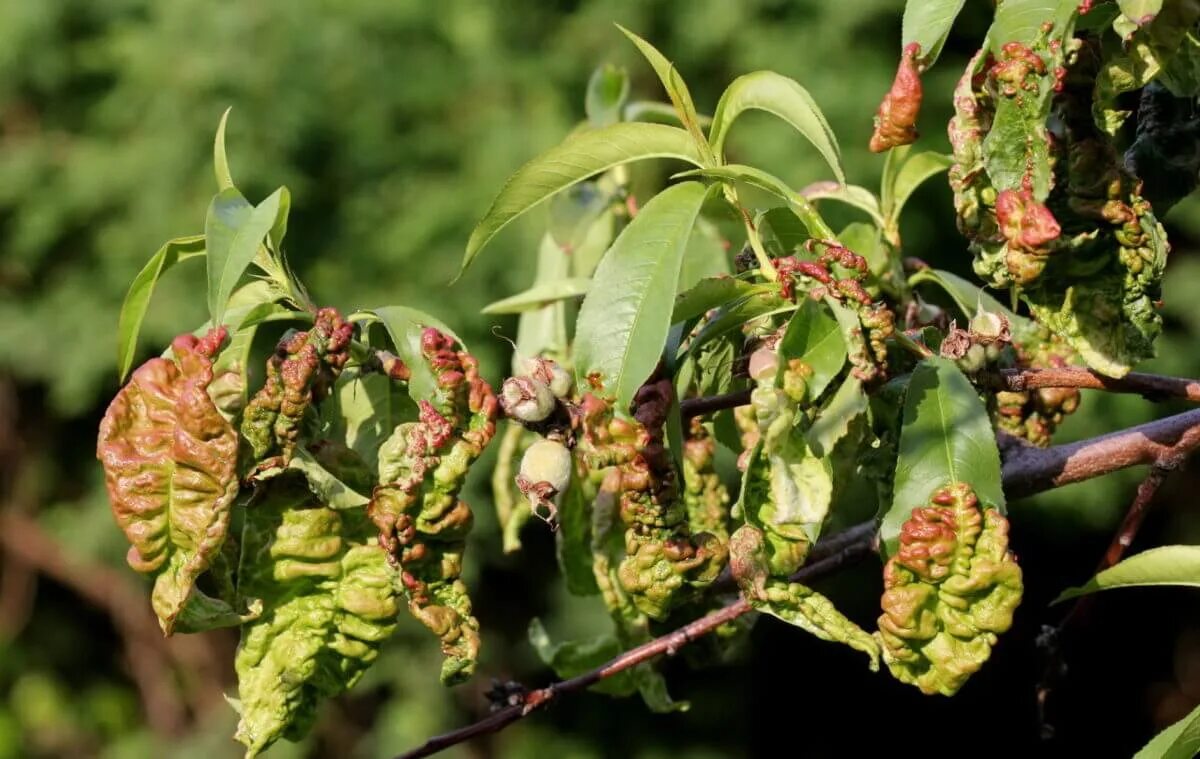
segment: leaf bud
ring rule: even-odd
[[[506,415],[521,422],[534,423],[543,421],[553,412],[556,402],[550,388],[544,383],[531,377],[509,377],[501,384],[500,403]]]

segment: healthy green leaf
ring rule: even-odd
[[[1200,750],[1200,706],[1198,706],[1183,718],[1162,731],[1135,755],[1133,759],[1193,759]]]
[[[681,293],[690,289],[699,282],[707,278],[730,274],[729,256],[727,251],[728,243],[722,240],[718,231],[712,223],[702,217],[697,220],[696,228],[689,239],[680,273],[677,290]]]
[[[808,229],[811,236],[818,239],[832,239],[834,235],[832,230],[812,205],[807,198],[791,189],[786,183],[766,172],[753,167],[735,164],[729,164],[723,166],[698,169],[680,173],[675,177],[705,176],[719,179],[727,183],[741,182],[766,191],[782,199]]]
[[[830,182],[819,182],[804,188],[801,193],[806,198],[810,200],[830,199],[838,201],[859,209],[867,213],[875,224],[883,227],[885,223],[881,212],[879,203],[874,194],[865,188],[855,185],[841,185]]]
[[[1031,44],[1042,31],[1043,24],[1050,22],[1054,24],[1056,35],[1061,33],[1061,26],[1067,23],[1075,13],[1079,4],[1076,0],[1005,0],[998,5],[993,23],[987,35],[991,45],[993,54],[999,56],[1004,45],[1010,42],[1018,42],[1027,46]]]
[[[287,467],[304,474],[310,491],[323,503],[333,509],[341,510],[365,507],[370,499],[356,491],[323,466],[304,446],[298,446]]]
[[[815,146],[831,169],[838,182],[845,184],[845,175],[841,163],[840,149],[835,136],[819,107],[806,89],[792,79],[771,71],[759,71],[741,76],[731,83],[722,96],[714,113],[710,136],[713,151],[718,155],[722,155],[725,140],[734,121],[747,110],[756,109],[771,113],[789,124]]]
[[[663,85],[672,103],[681,122],[692,137],[697,150],[705,159],[705,164],[711,165],[716,163],[712,149],[700,129],[698,115],[688,87],[673,64],[668,60],[651,44],[633,32],[617,24],[618,29],[628,37],[652,66]]]
[[[885,163],[881,188],[880,204],[882,214],[891,226],[897,224],[904,205],[915,190],[928,179],[948,169],[952,162],[951,156],[929,151],[914,153],[910,144],[890,150]]]
[[[972,487],[984,507],[994,507],[1004,513],[1005,501],[1001,481],[1001,463],[989,417],[974,388],[952,361],[934,356],[923,360],[913,372],[906,395],[895,473],[893,500],[881,524],[880,533],[887,556],[895,552],[901,527],[915,508],[926,504],[933,490],[956,483],[967,483]]]
[[[798,359],[810,367],[813,375],[807,380],[809,398],[818,398],[843,367],[847,357],[847,350],[839,324],[820,303],[805,297],[802,303],[789,321],[785,332],[777,347],[781,367],[793,359]],[[778,380],[782,381],[783,372],[779,372]]]
[[[1054,603],[1100,591],[1123,587],[1168,585],[1200,587],[1200,546],[1184,545],[1171,545],[1151,549],[1126,559],[1094,576],[1086,585],[1065,590],[1055,599]]]
[[[578,133],[528,163],[509,178],[485,215],[472,232],[461,267],[463,271],[494,236],[515,218],[559,192],[584,179],[619,165],[648,158],[671,158],[702,166],[703,161],[688,133],[676,127],[642,123],[618,123],[610,126]]]
[[[955,20],[966,0],[907,0],[902,21],[902,48],[916,42],[920,47],[919,59],[925,68],[931,66],[936,62]]]
[[[529,640],[542,662],[551,668],[560,679],[568,679],[582,674],[602,665],[619,655],[622,650],[620,643],[614,635],[610,633],[583,640],[553,642],[539,619],[535,617],[531,620],[528,631]],[[591,687],[593,691],[619,697],[629,696],[638,690],[631,670],[625,670],[611,677],[604,678]]]
[[[214,140],[214,170],[219,192],[229,189],[234,189],[235,187],[231,174],[226,153],[225,139],[227,120],[232,106],[226,109],[221,116]]]
[[[713,318],[707,322],[698,335],[689,342],[688,350],[692,353],[696,352],[710,341],[755,319],[796,310],[797,305],[781,298],[775,289],[771,288],[764,291],[756,292],[728,303],[720,308]]]
[[[592,127],[608,126],[621,121],[621,112],[630,90],[629,78],[624,69],[610,65],[605,65],[594,70],[589,80],[585,98],[585,112]]]
[[[223,190],[213,200],[206,223],[209,310],[213,323],[221,323],[226,303],[244,272],[253,260],[264,240],[276,224],[281,208],[281,199],[286,190],[282,187],[251,210],[244,199],[236,189]]]
[[[513,375],[519,375],[525,371],[521,362],[525,359],[546,354],[555,355],[565,353],[568,342],[565,303],[557,300],[538,309],[522,313],[518,321],[516,349],[512,358]],[[537,267],[535,275],[534,287],[565,278],[571,266],[578,263],[578,257],[569,257],[547,232],[539,246]]]
[[[453,331],[442,322],[429,314],[406,306],[392,305],[369,310],[350,316],[351,321],[364,317],[368,320],[377,320],[383,324],[399,356],[410,370],[409,388],[411,397],[415,400],[432,398],[437,387],[436,379],[421,351],[421,336],[426,327],[432,327],[452,337],[461,344],[462,342]]]
[[[179,262],[205,254],[205,239],[202,234],[168,241],[152,256],[131,283],[121,308],[118,327],[117,367],[120,381],[124,382],[135,358],[138,335],[159,277]]]
[[[756,284],[726,276],[702,279],[689,289],[677,296],[671,318],[672,323],[683,322],[703,315],[712,309],[733,301],[753,295],[771,292],[778,288],[768,285]]]
[[[1149,23],[1162,10],[1163,0],[1116,0],[1122,14],[1130,21],[1139,26]]]
[[[591,284],[591,280],[587,278],[576,278],[572,277],[538,284],[518,294],[494,302],[482,308],[481,313],[491,315],[521,313],[535,310],[558,301],[586,295]]]
[[[628,408],[635,392],[659,361],[671,322],[670,311],[687,242],[708,192],[703,184],[687,181],[671,187],[651,199],[616,240],[597,268],[591,289],[581,308],[576,329],[577,376],[584,378],[597,371],[607,393],[615,397],[619,408]]]

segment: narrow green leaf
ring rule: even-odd
[[[881,185],[880,207],[882,213],[889,225],[897,224],[904,205],[915,190],[926,180],[948,169],[952,162],[951,157],[931,151],[913,153],[911,144],[892,149],[886,158]]]
[[[620,654],[622,650],[620,643],[611,632],[590,639],[571,641],[553,642],[538,617],[530,621],[528,632],[529,640],[542,662],[553,669],[559,678],[568,679],[577,676],[602,665]],[[629,696],[638,690],[632,671],[626,670],[612,677],[604,678],[590,688],[594,691],[614,696]]]
[[[1163,730],[1134,756],[1134,759],[1193,759],[1200,751],[1200,706],[1196,706],[1188,715]]]
[[[341,510],[365,507],[370,499],[350,487],[318,462],[304,446],[298,446],[287,467],[300,472],[305,476],[309,489],[322,503],[335,510]]]
[[[971,485],[983,506],[1005,510],[1005,501],[1001,483],[1001,463],[988,413],[969,381],[951,361],[935,357],[923,360],[912,373],[904,403],[903,422],[899,441],[892,504],[883,518],[880,531],[885,551],[889,556],[895,552],[901,526],[915,508],[927,504],[935,489],[963,481]]]
[[[683,322],[703,315],[709,311],[730,302],[757,294],[761,294],[776,291],[776,286],[756,284],[730,277],[713,277],[702,280],[686,291],[677,296],[671,318],[672,323]]]
[[[688,344],[688,353],[696,353],[710,341],[755,319],[796,310],[796,304],[781,298],[774,288],[760,292],[756,292],[728,303],[720,308],[714,316]]]
[[[700,129],[698,115],[688,87],[673,64],[667,59],[651,44],[633,32],[617,24],[618,29],[630,39],[651,65],[664,87],[681,122],[692,138],[699,154],[705,157],[705,164],[716,164],[712,149]]]
[[[806,89],[793,79],[770,71],[758,71],[736,78],[724,92],[714,113],[710,139],[714,152],[720,156],[730,128],[736,119],[747,110],[755,109],[767,112],[790,124],[815,147],[825,160],[839,183],[845,184],[845,175],[841,163],[840,149],[835,136],[819,107]]]
[[[117,367],[120,381],[124,382],[135,358],[138,336],[159,277],[179,262],[205,254],[205,239],[202,234],[168,241],[154,254],[132,281],[121,308],[118,327]]]
[[[916,42],[920,47],[919,59],[926,68],[936,62],[955,20],[966,0],[907,0],[902,21],[902,48]]]
[[[587,278],[567,278],[538,284],[520,293],[494,302],[482,308],[481,313],[490,315],[521,313],[537,309],[555,302],[585,295],[591,284],[591,280]]]
[[[1151,549],[1126,559],[1109,568],[1098,573],[1084,586],[1069,588],[1061,593],[1053,602],[1057,603],[1091,593],[1115,588],[1139,586],[1159,586],[1166,585],[1200,587],[1200,546],[1184,545],[1171,545]]]
[[[592,127],[608,126],[621,121],[621,112],[630,90],[629,78],[624,69],[610,65],[605,65],[594,70],[589,80],[585,98],[585,112]]]
[[[235,189],[224,190],[215,197],[210,207],[206,227],[208,276],[208,304],[213,323],[221,323],[226,304],[242,275],[253,260],[260,246],[277,221],[284,188],[280,188],[253,209]]]
[[[631,101],[624,107],[624,121],[638,121],[669,125],[678,125],[682,126],[677,113],[671,104],[658,101]],[[711,125],[712,117],[700,112],[697,116],[698,124],[703,128]]]
[[[218,191],[222,191],[235,188],[228,163],[225,142],[227,121],[232,105],[223,112],[219,122],[214,141],[214,168]]]
[[[723,166],[698,169],[682,172],[675,177],[704,176],[719,179],[728,183],[740,182],[767,191],[784,201],[808,229],[811,236],[818,239],[831,239],[835,236],[832,230],[812,205],[807,198],[791,189],[788,185],[775,176],[754,167],[736,164],[728,164]]]
[[[392,305],[369,310],[350,316],[351,320],[376,320],[382,323],[389,335],[399,357],[403,360],[410,370],[409,394],[415,401],[432,397],[436,388],[436,380],[421,352],[421,335],[426,328],[432,327],[462,342],[453,331],[442,322],[429,314],[406,306]]]
[[[542,355],[561,356],[566,352],[568,341],[565,303],[557,301],[538,309],[522,313],[518,321],[516,348],[512,357],[512,371],[515,376],[524,373],[523,359]],[[577,259],[567,254],[547,232],[539,247],[534,286],[565,278],[571,266],[577,264]]]
[[[835,446],[849,431],[851,423],[868,409],[868,400],[860,380],[852,375],[848,375],[825,407],[821,410],[806,434],[806,441],[815,455],[824,458],[830,456]]]
[[[969,320],[976,312],[980,306],[986,311],[1003,315],[1009,320],[1012,333],[1019,341],[1038,332],[1038,326],[1031,320],[1015,313],[978,286],[950,272],[931,268],[917,271],[908,279],[908,284],[913,287],[922,283],[932,283],[942,288],[954,301],[965,318]]]
[[[874,223],[883,228],[885,224],[879,201],[870,190],[856,185],[846,185],[829,182],[819,182],[808,186],[801,191],[802,196],[810,200],[830,199],[838,201],[859,209],[868,214]]]
[[[619,165],[648,158],[672,158],[701,166],[703,161],[688,133],[676,127],[642,123],[618,123],[610,126],[578,133],[528,163],[511,176],[471,234],[461,267],[463,271],[494,236],[514,219],[545,200],[580,181]]]
[[[278,213],[275,221],[268,235],[272,247],[277,251],[281,250],[282,241],[286,234],[291,204],[291,200],[290,191],[285,187],[279,187],[280,196]]]
[[[697,221],[695,229],[689,239],[677,286],[678,292],[682,293],[706,278],[731,275],[727,242],[722,239],[715,225],[701,217]]]
[[[793,359],[798,359],[808,365],[813,372],[808,381],[809,396],[816,399],[843,368],[847,357],[847,351],[841,328],[836,320],[830,316],[821,304],[809,298],[805,298],[791,318],[777,348],[782,365]],[[777,378],[782,381],[782,370]]]
[[[650,375],[660,358],[671,322],[671,308],[687,242],[707,193],[705,186],[693,181],[672,186],[650,200],[616,240],[596,270],[592,287],[580,310],[576,332],[577,373],[581,378],[598,371],[607,393],[616,397],[619,408],[627,409],[638,387]]]
[[[555,532],[556,555],[566,588],[572,595],[591,596],[600,593],[593,570],[593,561],[591,549],[591,501],[587,494],[585,485],[579,481],[580,477],[574,477],[558,508],[558,528]]]

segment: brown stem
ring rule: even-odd
[[[702,415],[746,405],[750,402],[751,391],[747,389],[726,394],[685,399],[680,404],[681,415],[685,422],[696,416]]]
[[[1200,381],[1190,379],[1132,372],[1119,379],[1105,376],[1088,369],[1077,367],[1057,368],[1025,369],[1007,369],[1000,372],[995,383],[997,389],[1020,392],[1042,388],[1076,388],[1104,390],[1111,392],[1140,394],[1150,400],[1160,400],[1170,398],[1180,398],[1200,403]]]
[[[516,703],[501,709],[473,724],[429,739],[419,747],[401,755],[395,759],[417,759],[431,755],[475,737],[495,732],[545,706],[560,695],[584,689],[606,678],[662,655],[672,656],[682,647],[751,610],[745,599],[740,599],[667,634],[625,652],[597,668],[580,675],[528,693]],[[865,530],[859,524],[856,541],[849,543],[840,551],[804,567],[792,577],[792,581],[807,582],[836,571],[872,552],[873,530]]]

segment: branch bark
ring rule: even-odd
[[[1152,401],[1179,398],[1194,402],[1200,402],[1200,382],[1190,379],[1132,372],[1121,378],[1111,378],[1088,369],[1077,367],[1035,369],[1007,369],[1000,372],[994,384],[996,389],[1021,392],[1043,388],[1074,388],[1103,390],[1111,392],[1140,394]]]

